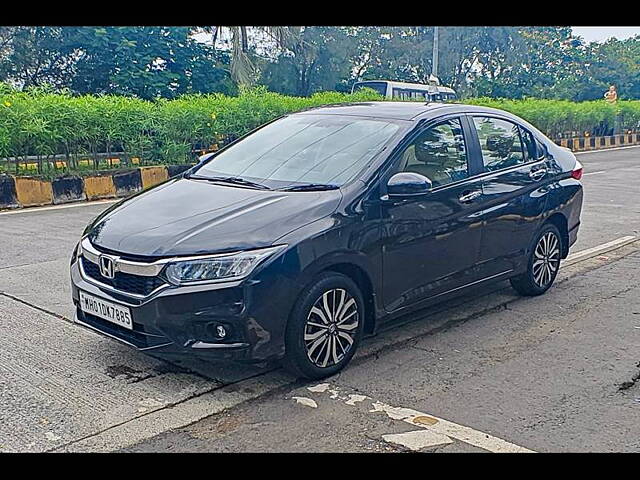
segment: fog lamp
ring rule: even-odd
[[[227,334],[226,330],[223,325],[218,325],[216,328],[216,332],[218,337],[221,339],[225,338]]]

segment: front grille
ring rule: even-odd
[[[99,266],[83,257],[82,259],[82,266],[85,273],[88,277],[125,293],[131,293],[139,295],[148,295],[162,285],[166,283],[161,277],[155,276],[151,277],[147,276],[140,276],[121,272],[117,272],[112,280],[103,276],[100,272]]]

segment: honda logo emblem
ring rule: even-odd
[[[110,257],[102,255],[99,258],[99,262],[100,272],[102,276],[108,279],[113,279],[115,275],[115,264],[114,260]]]

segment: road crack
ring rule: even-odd
[[[640,362],[635,366],[639,369],[637,373],[632,377],[630,381],[626,381],[621,383],[619,386],[618,391],[620,392],[628,390],[632,388],[640,379]]]
[[[23,304],[47,314],[68,322],[73,323],[72,320],[62,315],[47,309],[31,303],[27,301],[13,295],[9,294],[5,292],[0,292],[0,295]]]

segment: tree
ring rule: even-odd
[[[3,27],[0,31],[0,80],[25,88],[47,84],[59,89],[68,87],[75,93],[112,93],[136,96],[148,99],[162,97],[171,98],[184,93],[217,91],[229,94],[235,94],[237,89],[229,74],[230,57],[228,52],[216,52],[212,47],[198,42],[192,38],[194,29],[190,27]]]
[[[622,41],[613,38],[601,44],[590,44],[590,63],[587,69],[581,89],[581,94],[578,99],[601,99],[604,92],[610,85],[616,85],[620,98],[640,98],[640,35]]]
[[[307,96],[317,91],[326,90],[348,90],[351,73],[351,65],[350,60],[354,53],[354,44],[347,28],[343,27],[299,27],[290,31],[290,37],[286,48],[282,48],[274,61],[268,62],[264,65],[261,78],[261,82],[271,90],[281,93],[302,96]]]
[[[480,55],[479,60],[482,66],[476,73],[473,83],[475,95],[512,98],[534,97],[549,98],[563,98],[574,93],[567,90],[568,85],[576,83],[577,79],[584,75],[588,60],[588,51],[581,40],[572,36],[570,27],[510,27],[516,29],[516,32],[510,31],[509,36],[496,44],[496,49],[504,49],[504,45],[512,45],[509,56],[503,56],[496,69],[494,62],[488,61],[485,54]]]
[[[65,86],[67,79],[72,75],[73,65],[73,56],[67,44],[68,32],[64,27],[1,27],[0,32],[0,80],[13,84],[21,88],[27,88],[47,84],[57,87]]]
[[[262,84],[277,92],[305,96],[321,90],[348,91],[355,81],[382,79],[426,83],[432,70],[433,27],[419,26],[391,27],[354,27],[318,26],[314,27],[268,26],[163,27],[143,26],[139,27],[0,27],[0,81],[17,88],[27,88],[49,85],[58,90],[68,89],[73,93],[120,94],[148,99],[170,98],[187,93],[207,92],[237,93],[239,86]],[[578,100],[599,99],[610,84],[617,85],[621,98],[640,98],[640,37],[587,44],[579,37],[574,37],[570,27],[478,27],[440,27],[439,76],[443,84],[454,87],[461,97],[477,95],[510,98],[536,97]],[[198,41],[197,33],[208,35],[207,42]]]
[[[216,54],[212,47],[197,42],[191,37],[192,29],[188,27],[79,27],[73,45],[78,57],[75,66],[76,72],[71,83],[71,88],[78,93],[113,93],[138,96],[147,99],[162,97],[171,98],[184,93],[220,91],[226,93],[235,93],[235,88],[228,75],[229,55],[222,53]]]
[[[257,63],[259,60],[254,47],[250,45],[251,38],[256,36],[256,33],[266,36],[275,48],[286,48],[295,41],[296,33],[296,27],[265,26],[254,27],[238,26],[214,26],[210,27],[201,27],[200,30],[211,34],[213,49],[226,29],[230,39],[231,77],[238,85],[250,86],[256,82],[260,73]]]

